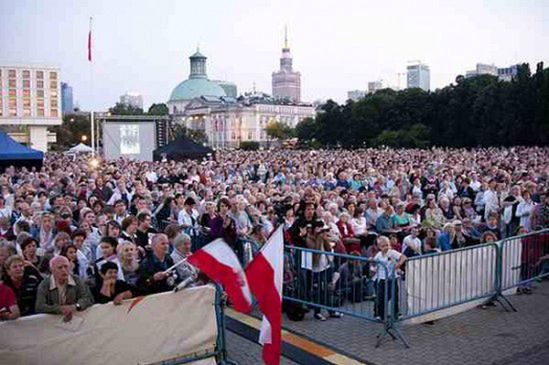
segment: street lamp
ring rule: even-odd
[[[87,135],[82,135],[81,137],[81,141],[84,142],[88,141],[87,140]]]

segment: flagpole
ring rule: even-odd
[[[93,100],[93,73],[92,50],[92,17],[90,17],[89,24],[88,47],[88,59],[90,63],[90,77],[91,99]],[[91,112],[91,140],[92,154],[92,158],[95,157],[95,149],[96,151],[95,142],[95,126],[93,106],[92,105]]]

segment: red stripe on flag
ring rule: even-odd
[[[275,285],[274,269],[261,252],[260,252],[246,268],[246,275],[250,289],[256,298],[261,311],[269,322],[271,329],[271,344],[267,343],[263,345],[263,360],[268,365],[280,364],[281,344],[281,297]]]
[[[251,303],[244,297],[242,288],[245,284],[243,280],[233,268],[223,264],[217,260],[212,256],[203,250],[198,250],[188,258],[187,262],[197,267],[215,282],[223,286],[223,287],[233,304],[235,309],[243,313],[247,313],[251,311]]]

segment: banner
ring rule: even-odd
[[[485,302],[488,297],[495,293],[497,250],[495,245],[481,246],[469,249],[446,252],[442,254],[423,257],[406,261],[406,279],[403,283],[403,291],[406,295],[406,303],[407,307],[406,316],[417,316],[406,321],[406,323],[420,323],[445,317],[465,311]],[[437,309],[456,304],[452,308]],[[429,313],[424,315],[420,313]]]
[[[214,350],[217,337],[217,327],[215,307],[215,289],[211,286],[201,286],[180,291],[158,294],[126,301],[122,305],[116,306],[111,303],[102,305],[95,305],[85,311],[76,313],[72,321],[64,324],[61,315],[37,315],[23,318],[13,321],[0,322],[0,364],[16,365],[21,364],[80,364],[149,364],[171,359],[203,354]],[[196,361],[196,364],[215,364],[215,358]]]

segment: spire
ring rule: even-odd
[[[287,25],[285,25],[284,40],[284,49],[288,49],[289,48],[288,43],[287,29]]]

